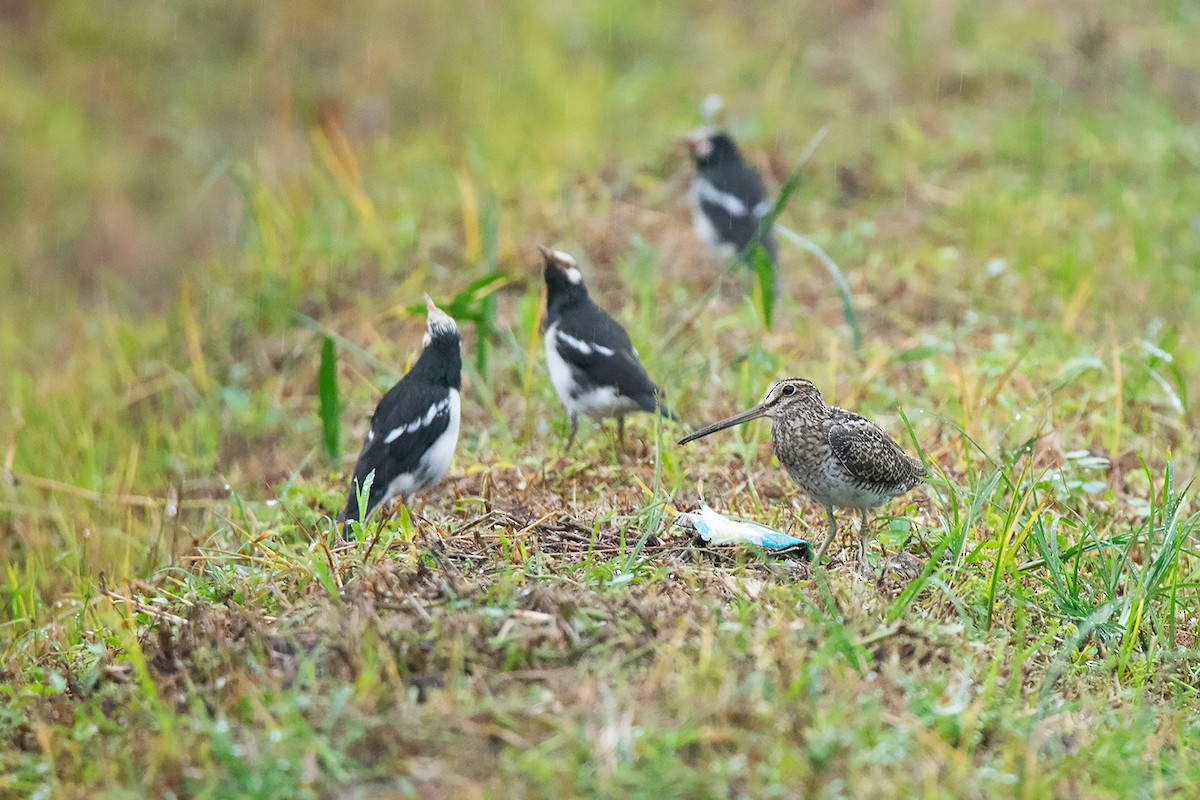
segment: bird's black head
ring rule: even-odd
[[[742,158],[739,149],[730,135],[723,131],[708,126],[694,131],[686,137],[685,142],[697,166],[701,168],[715,167],[723,164],[740,162]]]
[[[427,311],[427,326],[423,340],[424,350],[413,370],[420,367],[426,378],[432,382],[454,388],[461,388],[461,348],[459,331],[454,320],[435,305],[427,293],[425,299]]]
[[[544,277],[547,289],[547,310],[552,313],[560,308],[568,306],[579,300],[587,298],[588,294],[576,261],[572,256],[562,251],[549,249],[543,246],[539,248],[544,259]]]

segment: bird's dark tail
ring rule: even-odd
[[[665,401],[664,395],[661,389],[656,389],[654,393],[644,393],[637,395],[631,395],[632,398],[643,411],[651,413],[657,413],[669,420],[677,422],[679,421],[678,417],[670,410]]]

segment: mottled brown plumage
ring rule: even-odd
[[[836,533],[835,507],[857,509],[863,517],[859,532],[860,558],[865,559],[869,511],[922,484],[927,476],[923,463],[909,455],[874,423],[860,416],[836,407],[827,406],[815,384],[800,378],[788,378],[774,382],[759,406],[704,428],[681,440],[682,444],[743,422],[766,416],[772,419],[772,444],[775,454],[802,491],[825,507],[829,518],[829,531],[813,559],[818,562]]]

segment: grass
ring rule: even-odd
[[[1197,12],[1191,3],[1013,6],[960,2],[729,4],[531,3],[500,7],[358,0],[339,17],[306,0],[277,8],[180,4],[108,10],[69,0],[0,11],[0,119],[9,133],[0,156],[0,393],[0,797],[427,797],[1188,797],[1200,788],[1198,732],[1196,429],[1192,413],[1200,279]],[[876,524],[875,581],[859,580],[834,545],[832,568],[696,546],[670,519],[699,501],[814,539],[825,523],[767,456],[767,425],[748,425],[680,451],[675,425],[634,421],[630,456],[614,456],[612,428],[585,423],[577,450],[563,453],[567,424],[541,363],[538,243],[576,253],[595,296],[622,321],[679,416],[695,425],[756,402],[774,377],[809,376],[832,402],[870,414],[930,466],[931,485],[893,504]],[[463,430],[451,477],[415,507],[343,544],[332,526],[373,403],[417,356],[423,291],[459,314],[465,334]],[[803,161],[780,221],[813,247],[781,249],[781,289],[768,330],[747,273],[713,262],[694,243],[683,198],[690,170],[670,141],[697,122],[697,101],[712,90],[726,95],[732,128],[776,192]],[[841,288],[814,252],[824,252],[847,281]]]

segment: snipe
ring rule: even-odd
[[[803,493],[825,506],[829,521],[828,533],[816,551],[814,562],[819,563],[825,550],[837,533],[834,508],[858,509],[862,517],[859,533],[859,555],[864,564],[870,511],[924,483],[927,474],[922,462],[910,456],[881,429],[871,421],[843,409],[826,405],[817,387],[805,378],[787,378],[774,382],[758,406],[703,428],[680,440],[681,445],[724,429],[761,417],[772,418],[772,446],[774,452]]]

